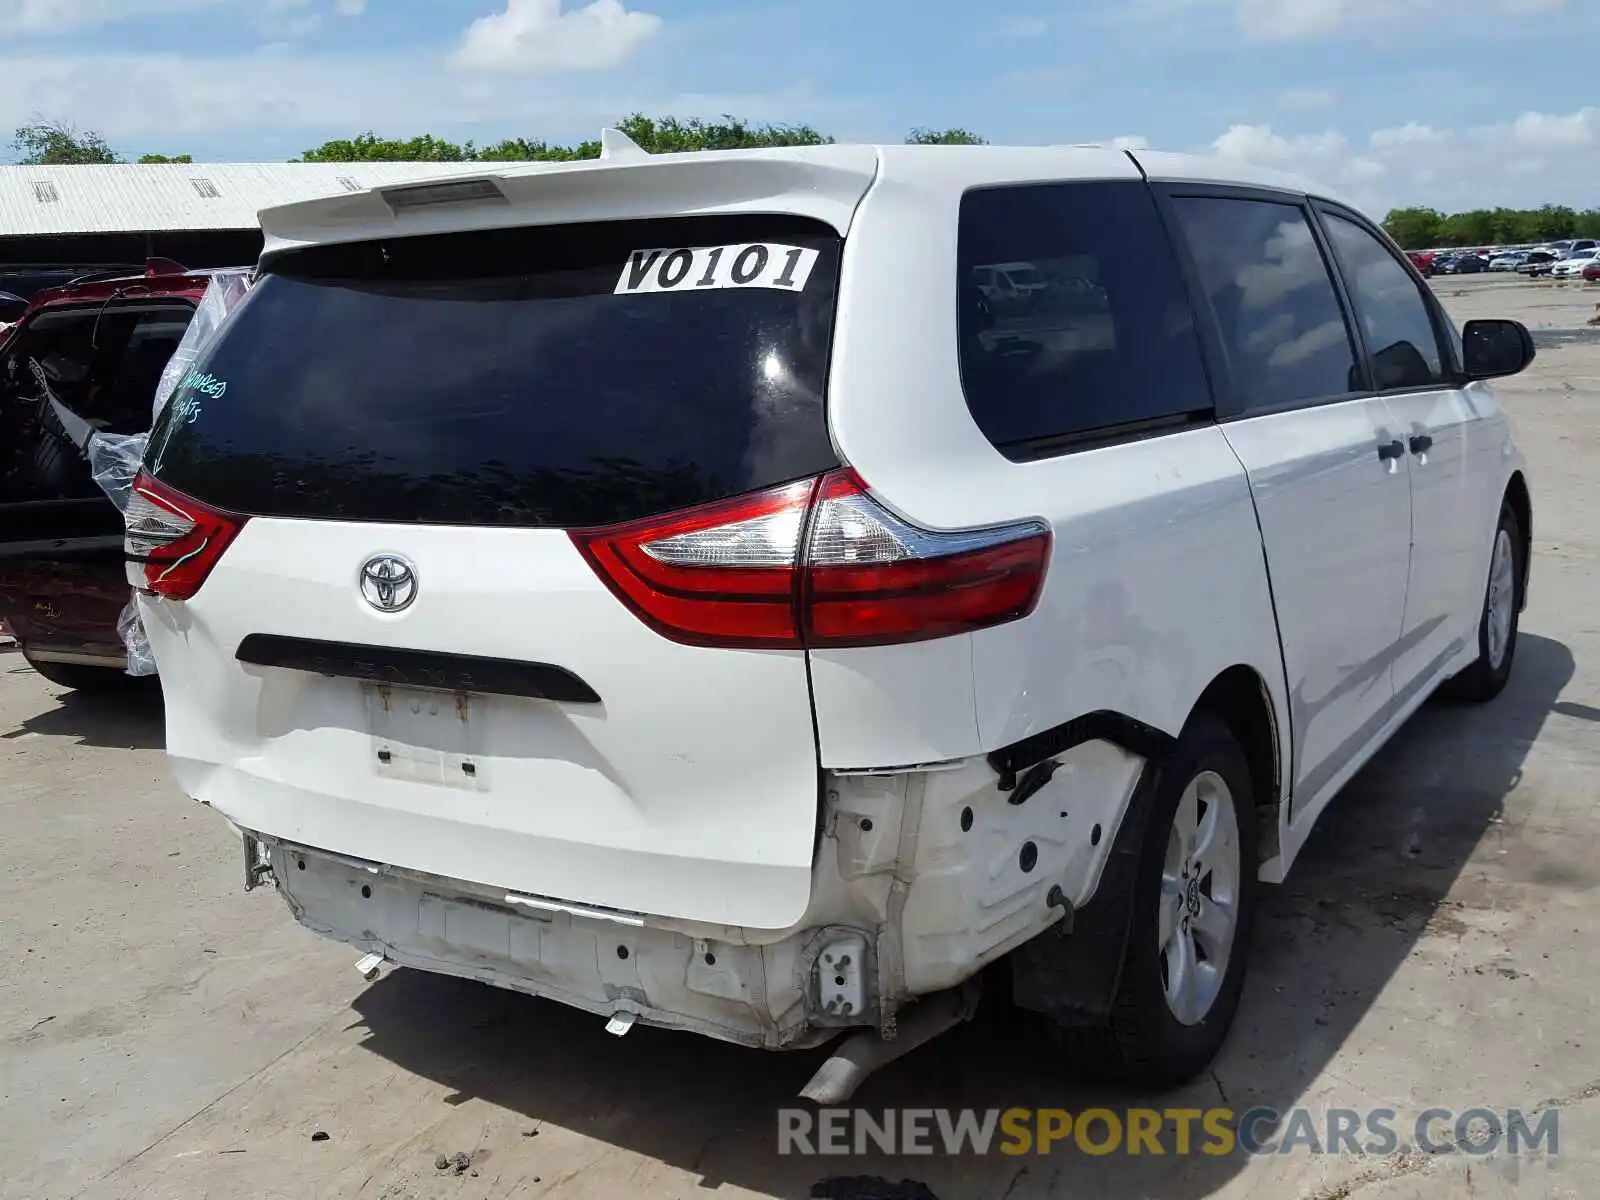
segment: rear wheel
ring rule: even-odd
[[[146,679],[130,676],[118,668],[49,661],[36,658],[24,647],[21,652],[29,665],[44,678],[57,685],[88,694],[118,694],[137,690],[149,683]]]
[[[1258,843],[1254,792],[1244,752],[1227,726],[1207,714],[1193,718],[1156,788],[1136,879],[1129,938],[1110,1019],[1100,1027],[1060,1029],[1060,1039],[1073,1064],[1089,1074],[1156,1088],[1179,1086],[1207,1068],[1222,1047],[1235,1016],[1243,986],[1253,927]]]
[[[1497,697],[1509,681],[1514,661],[1519,629],[1524,554],[1520,523],[1512,506],[1508,502],[1502,508],[1492,548],[1486,591],[1478,629],[1479,659],[1449,682],[1445,690],[1448,695],[1468,702],[1484,703]]]

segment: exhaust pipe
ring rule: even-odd
[[[846,1039],[822,1065],[799,1093],[802,1098],[825,1108],[845,1104],[870,1075],[972,1017],[976,1009],[977,995],[975,987],[962,986],[925,997],[915,1004],[898,1023],[898,1033],[893,1040],[886,1040],[875,1030],[864,1030]]]

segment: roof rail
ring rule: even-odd
[[[137,266],[126,266],[120,268],[99,270],[71,278],[60,286],[68,287],[140,276],[145,274],[145,268]]]

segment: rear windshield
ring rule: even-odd
[[[842,241],[827,227],[797,218],[745,217],[624,222],[456,234],[316,248],[278,259],[174,394],[152,438],[147,464],[167,484],[220,507],[250,514],[300,518],[572,528],[633,519],[811,475],[839,464],[826,429],[823,401]]]

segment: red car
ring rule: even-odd
[[[1598,259],[1584,268],[1582,272],[1582,278],[1586,281],[1594,282],[1600,280],[1600,259]]]
[[[1412,251],[1406,252],[1409,259],[1419,272],[1426,277],[1432,275],[1433,271],[1434,253],[1429,251]]]
[[[124,570],[122,513],[95,482],[82,446],[88,430],[132,435],[150,430],[154,394],[166,364],[178,346],[209,283],[211,275],[154,259],[143,275],[92,276],[37,293],[20,322],[0,335],[0,621],[8,626],[27,662],[53,683],[86,691],[115,689],[130,684],[118,619],[130,596]]]

